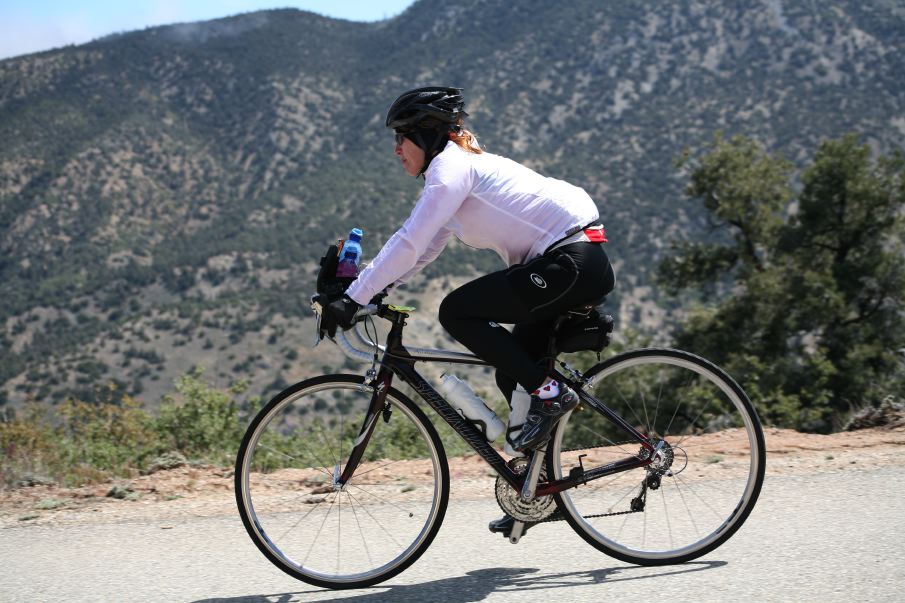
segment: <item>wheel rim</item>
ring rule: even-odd
[[[718,545],[741,525],[758,494],[763,472],[762,438],[755,418],[749,413],[739,389],[705,364],[677,355],[660,354],[631,357],[605,366],[586,389],[655,442],[663,442],[657,462],[646,468],[616,474],[561,493],[560,500],[585,536],[618,556],[651,561],[694,557]],[[552,442],[555,474],[558,479],[580,464],[585,470],[627,457],[643,455],[639,444],[626,444],[603,417],[587,408],[565,417]],[[630,512],[644,489],[644,511]]]
[[[268,411],[250,438],[242,465],[241,494],[253,534],[272,560],[290,571],[316,581],[338,584],[375,580],[394,571],[419,552],[442,510],[442,472],[438,451],[428,431],[411,409],[388,395],[392,410],[389,423],[379,418],[365,458],[353,477],[340,491],[332,488],[333,474],[341,472],[368,408],[372,390],[360,384],[331,382],[306,388],[291,395]],[[304,418],[297,409],[318,407],[317,399],[339,411],[332,422]]]

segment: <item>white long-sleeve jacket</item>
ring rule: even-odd
[[[525,262],[542,254],[553,243],[598,219],[599,213],[593,201],[584,190],[561,180],[545,177],[514,161],[491,153],[471,154],[450,141],[443,151],[433,159],[425,175],[424,189],[410,216],[348,289],[347,294],[359,304],[367,304],[373,296],[389,285],[403,283],[435,259],[453,236],[472,247],[495,250],[508,266]]]

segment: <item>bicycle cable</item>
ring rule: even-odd
[[[373,381],[377,375],[376,367],[379,362],[379,348],[377,335],[378,335],[377,328],[372,316],[367,316],[364,322],[365,328],[365,334],[373,345],[374,351],[371,367],[366,373],[365,379],[368,381]],[[374,332],[373,336],[370,334],[369,325],[373,328]]]

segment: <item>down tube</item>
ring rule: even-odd
[[[394,368],[402,379],[409,385],[452,427],[486,462],[515,488],[521,488],[521,480],[514,472],[510,470],[505,461],[487,441],[479,431],[463,418],[411,365],[395,365]]]

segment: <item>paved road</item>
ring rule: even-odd
[[[190,519],[165,525],[140,523],[57,527],[37,526],[8,528],[0,532],[0,601],[127,601],[256,603],[305,601],[392,602],[550,601],[627,601],[631,600],[686,601],[888,601],[905,599],[905,563],[901,562],[905,539],[905,468],[888,467],[872,471],[849,470],[844,472],[768,478],[756,510],[738,534],[721,548],[696,562],[665,568],[642,568],[624,564],[596,552],[560,523],[535,527],[516,547],[485,530],[485,521],[497,516],[494,502],[451,502],[445,523],[431,549],[411,568],[382,587],[364,590],[335,592],[318,589],[287,577],[262,557],[246,535],[238,518]]]

